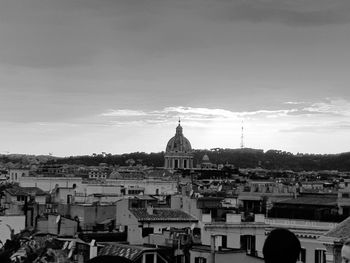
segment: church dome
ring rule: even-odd
[[[180,120],[179,123],[176,129],[176,133],[175,136],[170,139],[167,144],[166,148],[166,152],[175,152],[184,153],[191,152],[192,150],[191,145],[189,141],[183,134],[183,130],[180,124]]]
[[[210,160],[207,154],[204,154],[203,159],[202,157],[202,162],[205,163],[210,163]]]

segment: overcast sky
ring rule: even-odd
[[[241,121],[244,120],[244,142],[246,147],[309,153],[338,153],[350,150],[350,1],[346,0],[0,0],[0,152],[44,154],[52,153],[58,156],[64,156],[105,152],[114,154],[137,151],[154,152],[165,150],[166,143],[174,134],[180,116],[185,135],[196,150],[215,147],[240,148]]]

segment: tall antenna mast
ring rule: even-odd
[[[241,139],[240,148],[243,149],[244,147],[244,130],[243,121],[242,119],[241,133]]]

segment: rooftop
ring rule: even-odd
[[[337,196],[324,196],[320,195],[318,196],[303,196],[295,198],[285,200],[274,203],[277,204],[286,204],[305,205],[326,206],[332,206],[337,205]]]
[[[148,213],[146,208],[133,208],[135,209],[130,209],[130,210],[136,218],[140,221],[167,221],[171,222],[175,221],[184,222],[196,222],[199,221],[190,215],[180,210],[176,209],[163,208],[161,209],[157,208],[153,208],[153,213],[151,214]]]
[[[98,256],[108,255],[113,256],[119,256],[132,260],[132,261],[139,257],[143,252],[147,251],[147,252],[159,250],[160,249],[140,246],[131,245],[115,244],[105,245],[98,253]]]
[[[323,236],[328,237],[329,237],[341,240],[344,239],[346,239],[350,237],[350,217],[348,217],[348,218],[341,222],[336,226],[329,231]]]
[[[40,196],[47,195],[47,193],[41,189],[37,187],[12,187],[14,188],[9,188],[5,190],[9,193],[9,194],[14,196],[23,195],[31,195]]]
[[[193,245],[191,248],[191,250],[195,251],[204,252],[211,252],[211,246],[207,245]],[[246,253],[245,250],[240,249],[236,248],[220,248],[220,251],[218,252],[224,253]],[[217,254],[218,251],[216,251]]]

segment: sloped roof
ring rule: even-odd
[[[130,210],[136,218],[140,221],[167,221],[172,222],[176,221],[183,222],[196,222],[199,221],[190,215],[180,210],[176,209],[163,208],[161,209],[157,208],[153,208],[153,213],[151,214],[148,213],[146,208],[133,208],[135,209],[130,209]]]
[[[327,232],[324,236],[334,238],[339,240],[346,239],[350,238],[350,217],[348,217],[348,218],[341,222],[335,227]]]
[[[171,174],[168,170],[164,169],[161,169],[157,170],[152,170],[147,172],[147,176],[150,177],[158,177],[162,178],[163,177],[167,177],[172,176],[172,172]]]
[[[134,199],[142,200],[146,200],[153,201],[157,200],[157,199],[151,196],[147,195],[136,195],[135,194]]]
[[[337,196],[332,197],[326,196],[303,196],[301,197],[293,198],[281,201],[275,202],[275,204],[287,204],[306,205],[311,205],[328,206],[332,206],[337,205]]]
[[[14,196],[23,195],[36,195],[34,196],[46,195],[47,193],[41,189],[37,187],[15,187],[7,189],[6,190],[9,194]]]
[[[100,249],[98,253],[98,256],[110,255],[111,256],[118,256],[126,258],[132,260],[132,261],[139,257],[144,251],[154,251],[158,249],[144,247],[140,246],[134,246],[128,245],[116,244],[114,245],[107,245]]]

